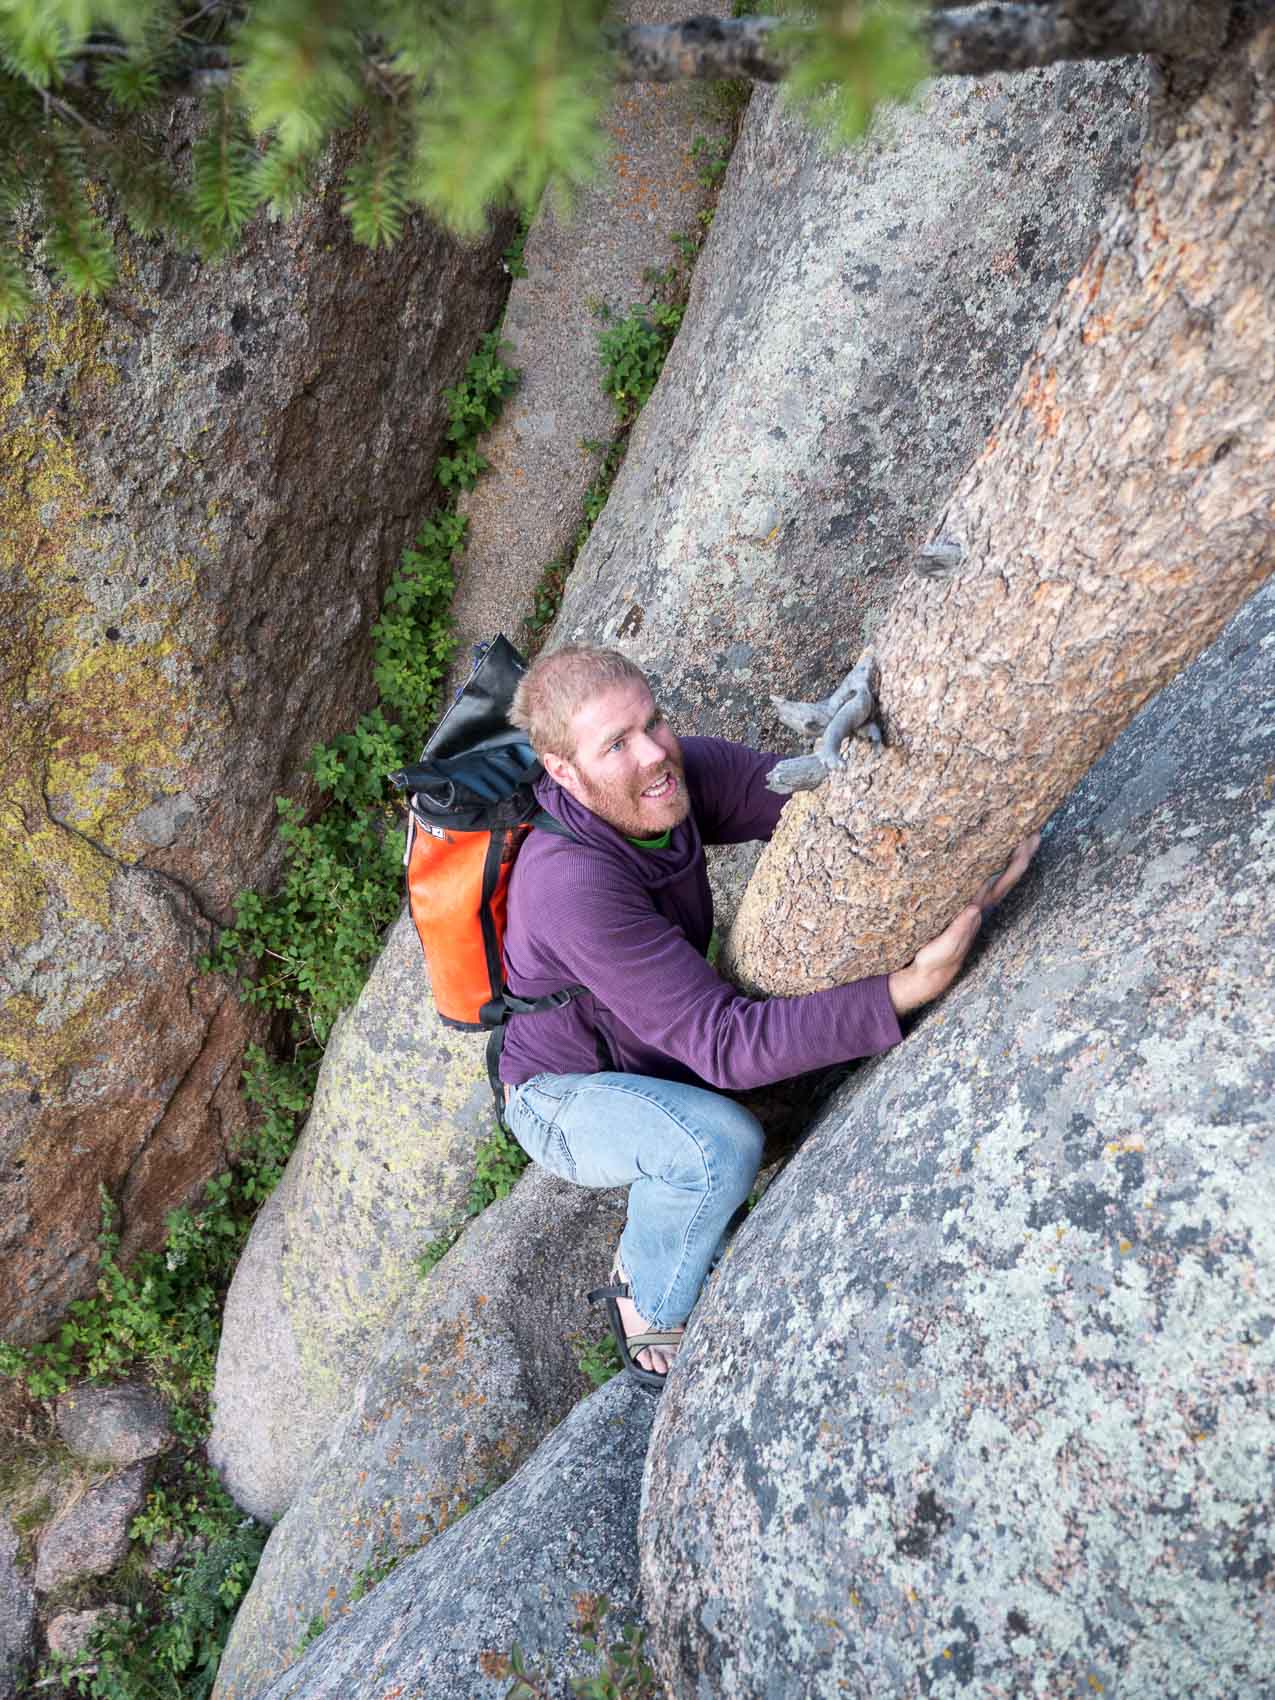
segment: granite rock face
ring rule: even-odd
[[[126,1384],[100,1388],[85,1383],[63,1394],[57,1402],[56,1420],[59,1433],[70,1451],[81,1458],[125,1466],[157,1455],[168,1448],[174,1438],[164,1403],[145,1386]]]
[[[471,645],[501,630],[521,645],[523,619],[530,614],[542,568],[562,556],[581,525],[585,493],[597,474],[599,459],[583,442],[609,443],[618,429],[615,407],[601,386],[602,368],[597,346],[601,307],[617,318],[652,296],[648,273],[678,261],[670,236],[697,229],[697,216],[714,198],[699,159],[690,152],[698,137],[712,150],[729,148],[729,125],[713,107],[703,87],[692,84],[627,84],[618,88],[606,119],[611,145],[609,166],[599,182],[581,193],[566,223],[559,219],[548,196],[526,236],[523,259],[526,275],[513,281],[502,330],[509,362],[521,371],[521,384],[482,447],[491,469],[459,505],[471,522],[469,547],[461,560],[453,611],[461,644],[454,670],[457,685],[467,676]],[[628,24],[668,24],[686,16],[685,0],[629,0],[613,10]],[[702,12],[726,11],[708,4]]]
[[[677,1700],[704,1696],[1055,1697],[1099,1693],[1125,1700],[1261,1700],[1275,1691],[1272,1502],[1275,1485],[1275,731],[1275,589],[1267,588],[1109,750],[1051,825],[1035,870],[995,920],[973,966],[895,1051],[857,1071],[743,1229],[699,1311],[658,1414],[643,1498],[643,1581],[659,1670]]]
[[[31,1580],[18,1566],[19,1536],[6,1520],[0,1516],[0,1694],[15,1694],[33,1659],[35,1643],[35,1595]]]
[[[215,1700],[251,1700],[297,1657],[298,1644],[312,1618],[340,1613],[369,1571],[440,1537],[466,1506],[509,1476],[588,1388],[576,1362],[577,1342],[601,1338],[606,1323],[583,1295],[604,1279],[623,1223],[624,1193],[572,1187],[533,1167],[506,1198],[483,1212],[426,1280],[404,1298],[370,1363],[347,1380],[344,1408],[269,1540],[250,1590],[241,1605],[218,1672]]]
[[[806,700],[825,695],[857,658],[956,480],[981,448],[1062,289],[1090,249],[1105,208],[1128,180],[1140,154],[1146,67],[1132,61],[934,84],[915,108],[884,114],[864,147],[832,155],[765,90],[754,92],[694,281],[688,313],[655,392],[638,421],[611,498],[572,574],[551,640],[614,643],[650,672],[675,726],[792,752],[795,743],[770,712],[769,693]],[[719,857],[718,890],[729,900],[756,855],[751,848]]]
[[[0,654],[0,717],[7,745],[0,800],[12,830],[0,882],[0,1222],[0,1250],[8,1276],[0,1296],[0,1333],[34,1339],[94,1283],[101,1184],[123,1204],[124,1257],[162,1237],[164,1217],[219,1166],[242,1117],[235,1086],[249,1023],[224,986],[195,968],[237,890],[267,880],[276,869],[274,796],[314,797],[304,769],[313,744],[346,727],[372,700],[370,627],[389,574],[423,516],[424,485],[445,422],[440,398],[501,306],[506,227],[469,249],[416,220],[401,245],[377,254],[354,243],[339,210],[345,159],[333,154],[325,183],[292,223],[255,219],[235,255],[213,267],[118,233],[121,280],[104,305],[47,294],[29,324],[0,334]]]
[[[327,1045],[309,1118],[280,1185],[257,1219],[228,1294],[218,1355],[210,1455],[236,1500],[261,1521],[274,1522],[286,1510],[319,1443],[349,1406],[350,1389],[402,1301],[422,1293],[415,1265],[428,1243],[446,1230],[462,1210],[473,1170],[474,1147],[494,1126],[493,1101],[484,1066],[484,1037],[445,1028],[434,1010],[422,949],[410,918],[404,910],[357,1003],[338,1020]]]
[[[106,1575],[124,1558],[129,1546],[131,1522],[144,1504],[152,1467],[149,1462],[139,1462],[91,1486],[58,1514],[42,1533],[38,1541],[35,1580],[37,1591],[47,1592],[77,1577]]]
[[[505,1486],[419,1553],[407,1558],[360,1603],[330,1626],[303,1658],[262,1692],[262,1700],[353,1700],[353,1696],[391,1695],[400,1700],[497,1700],[509,1692],[510,1678],[494,1676],[489,1655],[507,1654],[516,1642],[533,1668],[549,1677],[540,1690],[551,1700],[571,1700],[570,1678],[597,1673],[597,1660],[579,1648],[576,1601],[583,1595],[606,1597],[612,1608],[605,1623],[608,1634],[638,1620],[636,1521],[641,1474],[655,1402],[628,1377],[618,1377],[577,1407]]]

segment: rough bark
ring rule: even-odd
[[[874,637],[887,748],[877,753],[856,743],[825,787],[794,797],[746,892],[727,953],[742,983],[773,993],[796,994],[903,965],[945,922],[1023,834],[1041,824],[1148,698],[1196,656],[1275,565],[1275,426],[1268,407],[1275,385],[1275,187],[1268,143],[1275,117],[1275,27],[1268,25],[1231,52],[1107,227],[1024,371],[1002,418],[934,529],[962,546],[963,562],[949,578],[915,578]]]

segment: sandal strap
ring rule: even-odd
[[[611,1298],[620,1298],[631,1299],[632,1296],[628,1285],[624,1283],[616,1283],[591,1290],[587,1295],[588,1302],[592,1303]]]
[[[626,1344],[631,1354],[648,1347],[654,1347],[667,1351],[676,1351],[684,1340],[684,1330],[680,1329],[674,1332],[664,1331],[654,1331],[627,1336]]]

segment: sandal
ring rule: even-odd
[[[647,1369],[636,1361],[635,1353],[651,1346],[670,1354],[676,1352],[684,1337],[684,1327],[673,1331],[650,1331],[626,1336],[616,1299],[634,1299],[630,1285],[623,1278],[623,1270],[618,1265],[612,1271],[612,1284],[590,1291],[587,1296],[590,1303],[605,1301],[608,1319],[624,1370],[635,1378],[648,1391],[657,1392],[664,1388],[668,1373]]]

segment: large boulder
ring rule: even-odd
[[[425,480],[445,424],[440,397],[501,305],[507,221],[486,241],[466,249],[417,218],[401,245],[377,253],[354,243],[339,209],[346,158],[335,152],[322,187],[290,224],[255,219],[233,257],[211,266],[117,232],[121,279],[102,305],[44,292],[29,324],[0,334],[0,412],[4,475],[0,519],[0,709],[6,740],[0,807],[9,829],[0,890],[5,996],[0,1001],[0,1250],[8,1276],[0,1293],[0,1331],[20,1340],[38,1337],[94,1279],[101,1185],[123,1202],[124,1256],[162,1237],[164,1217],[220,1165],[243,1116],[235,1088],[248,1022],[226,987],[194,966],[238,889],[267,880],[277,866],[274,795],[313,796],[303,771],[312,745],[346,727],[371,699],[370,626],[389,575],[421,517]]]
[[[218,1672],[215,1700],[251,1700],[294,1660],[308,1624],[340,1613],[380,1567],[437,1537],[462,1511],[510,1474],[588,1389],[576,1359],[582,1344],[600,1337],[605,1321],[585,1303],[585,1291],[604,1280],[623,1223],[624,1193],[577,1188],[533,1168],[506,1199],[486,1209],[427,1279],[404,1299],[360,1376],[351,1365],[342,1412],[269,1540],[253,1582],[240,1608]]]
[[[578,1407],[507,1484],[421,1552],[406,1559],[354,1609],[331,1625],[302,1659],[263,1691],[262,1700],[349,1700],[374,1695],[435,1700],[500,1700],[510,1692],[510,1677],[497,1674],[500,1661],[517,1644],[536,1673],[546,1700],[571,1700],[571,1679],[598,1674],[598,1659],[580,1646],[579,1611],[601,1595],[611,1604],[604,1628],[609,1636],[638,1621],[636,1517],[643,1462],[656,1402],[626,1376],[617,1378]]]
[[[1275,720],[1275,588],[1267,588],[1111,748],[1050,827],[1035,871],[995,922],[975,964],[894,1052],[860,1069],[745,1226],[698,1312],[658,1414],[644,1494],[643,1579],[660,1672],[672,1696],[771,1696],[779,1669],[790,1692],[821,1697],[1114,1694],[1122,1700],[1261,1700],[1275,1691],[1270,1577],[1275,1557],[1275,1188],[1270,1108],[1275,1100]]]
[[[436,1016],[419,938],[404,910],[357,1003],[336,1022],[323,1059],[311,1112],[279,1186],[256,1220],[227,1297],[217,1363],[210,1454],[236,1500],[261,1521],[274,1522],[286,1510],[318,1445],[349,1405],[349,1390],[403,1300],[421,1292],[415,1265],[428,1243],[449,1230],[462,1211],[472,1176],[475,1145],[496,1125],[482,1037],[447,1028]]]
[[[470,543],[461,563],[453,613],[462,643],[453,673],[457,683],[467,675],[470,646],[502,629],[517,643],[543,570],[566,553],[582,523],[585,493],[599,473],[599,455],[582,447],[587,442],[610,444],[618,424],[614,403],[601,387],[603,374],[597,343],[604,309],[615,319],[652,296],[651,273],[682,262],[670,239],[676,233],[699,233],[698,216],[714,199],[711,176],[691,150],[701,139],[712,158],[729,151],[731,123],[700,84],[620,84],[605,119],[611,146],[608,167],[598,182],[579,195],[568,219],[558,217],[553,196],[547,195],[525,239],[522,275],[512,283],[502,330],[510,362],[521,371],[521,383],[482,447],[491,469],[460,504],[471,521]],[[686,17],[685,0],[629,0],[614,10],[631,24],[667,24]]]
[[[613,642],[655,676],[664,705],[684,729],[736,737],[769,749],[793,747],[768,708],[769,692],[808,700],[826,693],[856,659],[958,477],[980,449],[1063,287],[1087,254],[1109,200],[1130,175],[1140,152],[1147,72],[1138,61],[936,82],[915,106],[883,115],[864,146],[833,155],[766,90],[754,93],[694,281],[687,315],[654,394],[640,417],[612,495],[570,579],[552,639]],[[753,857],[749,850],[724,857],[718,889],[729,899]]]

